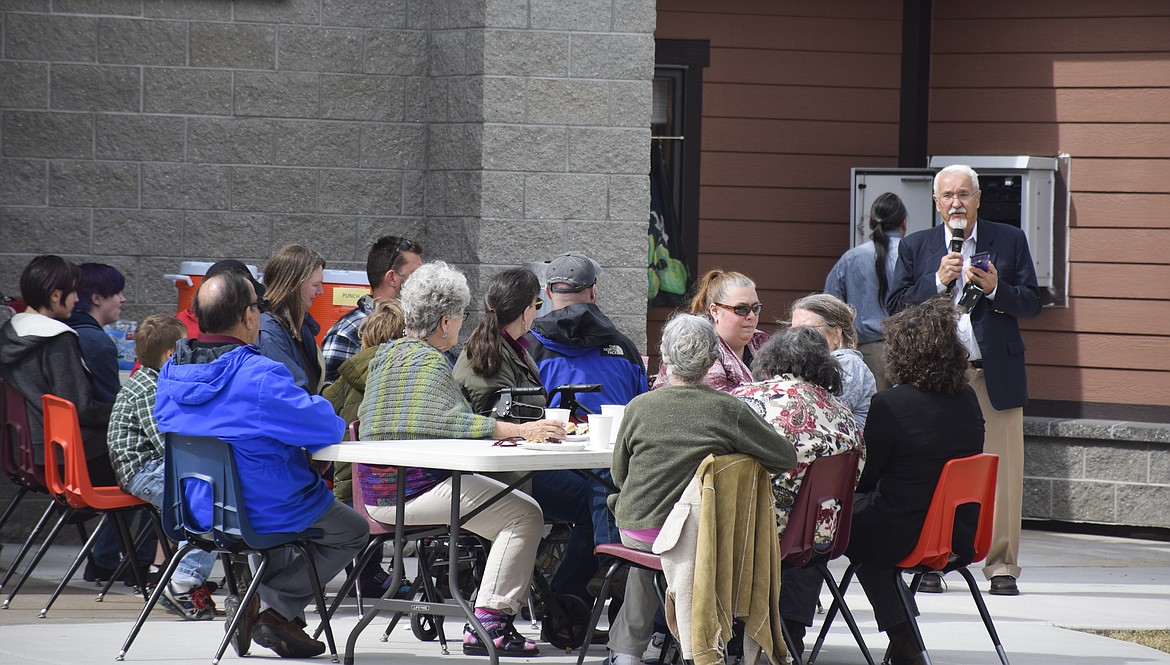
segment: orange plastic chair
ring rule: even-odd
[[[127,561],[134,561],[136,548],[127,518],[129,511],[143,507],[150,507],[149,503],[125,492],[118,486],[95,486],[91,483],[76,409],[71,401],[47,394],[42,397],[45,438],[45,477],[50,493],[60,502],[76,510],[88,508],[104,513],[100,524],[73,563],[40,615],[44,615],[90,551],[97,536],[111,520],[121,537],[123,553]],[[146,598],[150,594],[141,568],[134,564],[133,569],[139,589]],[[147,512],[161,542],[166,542],[156,514],[152,509]],[[64,477],[61,476],[60,466],[64,467]]]
[[[838,455],[819,457],[807,468],[780,542],[783,563],[787,566],[811,568],[819,572],[834,599],[834,607],[840,609],[868,665],[874,662],[861,633],[828,566],[828,562],[842,556],[847,548],[851,529],[854,494],[860,457],[860,451],[852,450]],[[826,501],[839,501],[840,510],[837,528],[830,543],[817,545],[816,538],[818,512]],[[797,665],[801,664],[801,658],[792,647],[793,641],[784,625],[784,636],[788,644],[790,655]],[[813,663],[814,653],[808,662]]]
[[[969,565],[983,560],[990,549],[994,512],[998,455],[982,454],[948,461],[943,468],[916,546],[912,552],[896,565],[893,572],[904,611],[908,617],[923,658],[927,665],[931,662],[912,610],[912,598],[924,573],[957,571],[966,581],[983,622],[994,645],[1002,665],[1009,665],[1007,657]],[[974,554],[968,559],[963,552],[955,552],[953,541],[956,512],[961,506],[978,505],[978,521],[974,541]],[[843,577],[842,588],[847,586],[857,567],[851,563]],[[818,650],[833,616],[831,610],[816,646]],[[900,575],[908,571],[914,574],[909,589],[902,582]]]

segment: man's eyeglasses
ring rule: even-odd
[[[728,310],[741,317],[747,317],[750,313],[759,315],[763,307],[762,303],[758,302],[752,305],[740,304],[734,306],[716,302],[714,305],[722,309]]]
[[[966,191],[953,192],[949,192],[938,195],[939,200],[945,203],[949,203],[955,200],[969,201],[974,197],[974,193]]]
[[[256,307],[261,314],[269,311],[270,304],[268,299],[264,298],[258,298],[257,300],[248,304],[248,307]]]
[[[393,254],[391,255],[389,263],[390,269],[394,269],[396,263],[402,252],[407,251],[413,252],[421,254],[421,250],[415,242],[403,237],[398,244]]]
[[[538,310],[544,306],[544,300],[538,297],[539,298],[535,298],[532,304],[533,307]]]

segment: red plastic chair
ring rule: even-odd
[[[48,494],[45,480],[43,464],[36,463],[33,445],[30,434],[27,403],[22,394],[11,385],[0,380],[0,391],[2,395],[2,418],[0,435],[5,473],[21,487],[16,496],[5,510],[4,521],[14,511],[18,502],[30,492]],[[42,544],[42,550],[52,542],[71,515],[72,511],[54,501],[50,501],[0,581],[0,589],[5,588],[55,514],[61,513],[60,519],[49,532]],[[16,587],[0,607],[6,608],[19,589],[24,583],[43,555],[38,554],[25,570]],[[76,525],[83,542],[88,539],[84,523],[76,519]]]
[[[632,549],[620,544],[604,544],[596,546],[594,552],[599,557],[613,557],[613,563],[609,566],[596,599],[578,657],[577,665],[582,665],[606,602],[611,583],[615,575],[620,569],[632,566],[653,572],[656,590],[663,608],[665,605],[665,594],[667,586],[661,562],[660,556],[651,552]],[[668,633],[663,644],[662,657],[673,647],[673,637]],[[668,662],[665,658],[659,662]]]
[[[76,510],[91,509],[103,513],[102,520],[69,569],[41,613],[43,617],[90,551],[98,535],[111,521],[119,533],[125,560],[133,562],[136,558],[136,547],[127,518],[132,510],[151,506],[148,502],[125,492],[118,486],[95,486],[91,483],[76,410],[73,402],[51,395],[44,395],[42,399],[44,418],[45,442],[45,475],[47,488],[57,500]],[[150,596],[143,571],[135,564],[133,570],[138,587],[145,598]],[[167,542],[152,508],[148,513],[161,543]],[[65,470],[62,478],[60,466]]]
[[[931,662],[912,610],[912,598],[924,573],[957,571],[966,581],[983,622],[993,643],[1002,665],[1010,665],[979,588],[968,566],[983,560],[990,549],[994,511],[998,455],[982,454],[948,461],[943,468],[916,546],[912,552],[896,565],[894,572],[904,611],[908,617],[923,658],[927,664]],[[961,506],[978,505],[978,522],[974,540],[974,554],[968,560],[963,552],[955,552],[953,541],[956,512]],[[846,588],[857,566],[851,564],[843,577],[842,588]],[[909,589],[901,580],[902,572],[910,572],[914,575]],[[817,643],[818,650],[833,616],[831,611]]]
[[[860,457],[860,451],[853,450],[838,455],[818,457],[806,470],[786,527],[781,537],[781,552],[783,563],[787,566],[812,568],[820,573],[834,600],[834,607],[839,608],[868,664],[875,664],[839,587],[828,568],[828,562],[843,555],[848,545],[851,529],[854,494]],[[818,514],[822,504],[835,500],[840,506],[837,528],[830,543],[816,544]],[[802,662],[792,646],[793,641],[785,625],[784,632],[790,654],[797,665]],[[810,657],[809,664],[815,657],[815,651]]]

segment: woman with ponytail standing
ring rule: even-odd
[[[750,369],[754,353],[767,341],[769,334],[757,329],[763,305],[758,299],[754,281],[742,273],[713,268],[698,280],[687,313],[704,316],[713,323],[720,340],[718,357],[709,370],[703,383],[722,392],[728,392],[742,384],[754,381]],[[654,389],[670,384],[669,367],[663,362],[654,384]]]
[[[825,291],[853,306],[857,313],[855,325],[858,339],[858,349],[875,377],[879,391],[889,387],[881,359],[884,342],[883,320],[889,315],[885,303],[893,276],[898,253],[898,245],[906,230],[907,210],[901,199],[894,193],[884,193],[873,202],[870,216],[871,240],[846,252],[826,277]]]

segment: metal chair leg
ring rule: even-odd
[[[820,561],[815,567],[819,570],[834,600],[833,606],[839,608],[868,665],[875,665],[864,639],[850,610],[844,599],[844,591],[838,588],[825,562]]]
[[[290,544],[305,560],[311,583],[318,612],[321,617],[327,644],[333,662],[338,663],[339,659],[328,613],[324,598],[324,593],[315,563],[307,546],[302,542],[295,542]]]
[[[74,511],[70,508],[66,508],[46,537],[26,569],[22,574],[8,596],[3,602],[0,609],[7,609],[15,596],[31,576],[36,567],[47,553],[65,523]]]
[[[45,618],[47,613],[78,569],[83,561],[89,556],[92,550],[102,526],[107,520],[109,516],[107,514],[102,516],[101,521],[98,526],[85,543],[43,608],[38,615],[38,618]]]
[[[125,656],[141,629],[149,615],[162,595],[164,587],[169,583],[181,560],[187,553],[197,547],[191,543],[186,543],[170,556],[168,563],[159,579],[158,583],[148,599],[144,607],[126,639],[116,659],[118,661],[123,661]]]
[[[958,571],[966,580],[981,617],[995,648],[1002,665],[1010,665],[1003,647],[981,593],[973,575],[967,567],[959,567]]]
[[[834,601],[831,605],[827,613],[808,661],[808,665],[812,665],[822,647],[833,620],[840,607],[834,597]],[[840,593],[843,598],[854,575],[856,570],[856,565],[851,563],[847,568],[843,576],[839,589]]]
[[[30,490],[26,487],[20,486],[17,492],[10,501],[5,509],[3,514],[0,518],[0,530],[4,526],[15,511],[16,507]]]
[[[23,559],[32,548],[33,544],[48,523],[55,511],[61,507],[55,502],[50,502],[18,552],[8,570],[2,579],[0,579],[0,589],[4,588],[18,569]]]
[[[213,665],[217,665],[226,651],[231,639],[237,630],[253,597],[257,596],[260,584],[268,568],[270,560],[268,551],[260,552],[261,561],[250,582],[245,593],[240,602],[240,611],[236,613],[229,625],[225,627],[225,634],[212,661]],[[229,579],[235,576],[229,572]]]
[[[630,563],[616,557],[614,561],[610,566],[604,577],[590,617],[589,623],[578,656],[577,665],[582,665],[591,642],[592,638],[608,597],[608,592],[614,575],[619,569],[630,565]]]

